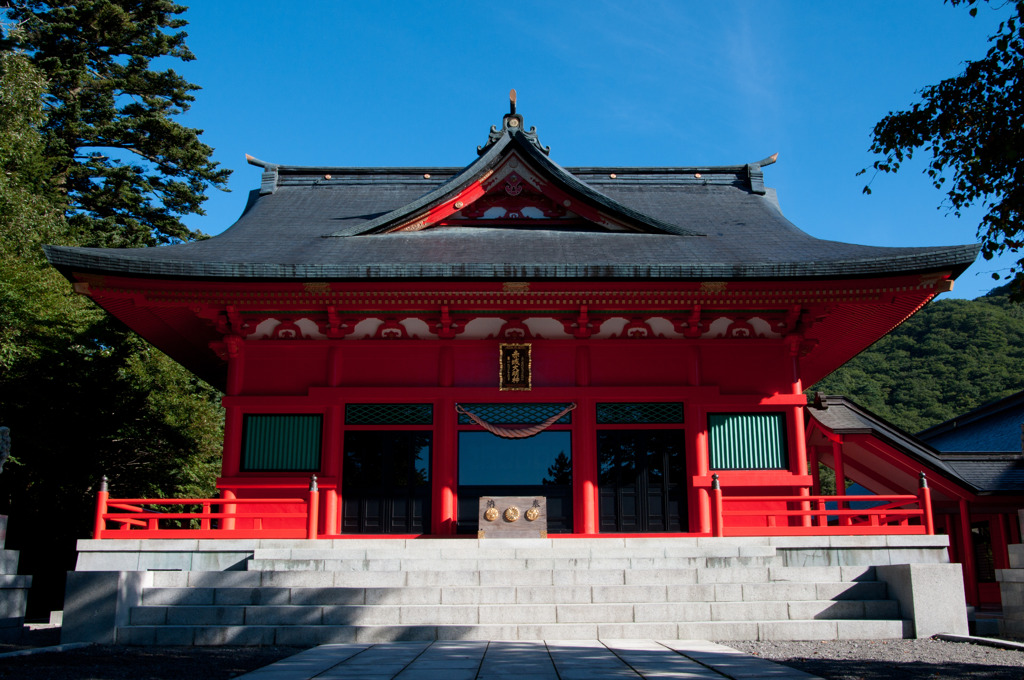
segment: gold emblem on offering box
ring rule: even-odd
[[[540,515],[539,507],[532,507],[526,511],[525,516],[526,520],[531,522],[536,520]]]
[[[487,521],[492,522],[498,518],[499,514],[498,510],[494,506],[493,500],[488,501],[488,506],[484,514],[484,517]]]
[[[511,506],[505,510],[504,515],[504,519],[508,522],[514,522],[518,520],[520,516],[520,510],[515,506]]]
[[[504,343],[499,345],[499,388],[503,391],[530,391],[532,386],[532,366],[531,347],[530,343],[520,344],[510,344]]]

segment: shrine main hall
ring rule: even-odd
[[[127,499],[115,475],[99,491],[93,538],[80,541],[77,569],[68,575],[63,640],[144,644],[279,644],[398,639],[656,638],[783,639],[885,638],[967,631],[962,582],[975,602],[971,520],[961,510],[980,498],[978,489],[959,484],[927,449],[908,445],[848,402],[820,396],[809,405],[805,390],[893,329],[942,292],[975,260],[978,246],[887,248],[820,240],[787,221],[763,176],[776,156],[726,167],[561,167],[517,111],[513,94],[509,110],[464,167],[296,167],[248,158],[263,174],[236,223],[211,239],[137,250],[47,246],[47,257],[84,295],[225,395],[224,448],[216,497],[203,499]],[[836,470],[838,495],[821,495],[820,465]],[[878,487],[870,498],[845,496],[846,478]],[[1016,510],[989,498],[983,508],[1003,523]]]

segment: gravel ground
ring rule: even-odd
[[[982,645],[950,642],[931,639],[915,640],[876,640],[793,642],[724,642],[728,646],[832,680],[952,680],[1024,680],[1024,652],[994,648]]]

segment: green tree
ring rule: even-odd
[[[155,70],[154,60],[194,60],[185,43],[185,20],[178,17],[186,8],[166,0],[11,0],[7,16],[19,26],[7,36],[8,46],[26,51],[49,83],[44,100],[46,117],[39,129],[44,139],[45,153],[52,165],[52,182],[66,197],[67,216],[80,245],[130,247],[195,239],[201,235],[182,224],[181,215],[201,214],[207,188],[224,188],[229,173],[210,159],[212,149],[200,141],[201,131],[183,126],[174,119],[189,109],[196,87],[171,69]]]
[[[552,465],[547,468],[547,476],[542,481],[542,485],[564,485],[571,484],[571,479],[572,467],[570,458],[566,455],[564,451],[560,451]]]
[[[848,396],[859,404],[905,430],[914,433],[959,415],[990,401],[1003,398],[1024,389],[1024,373],[1019,369],[1024,363],[1024,309],[1009,299],[1012,282],[976,300],[947,299],[931,302],[906,322],[839,369],[820,381],[810,390]]]
[[[43,243],[67,243],[67,230],[60,204],[49,190],[50,173],[37,127],[44,118],[41,105],[41,97],[46,85],[45,80],[23,55],[7,53],[0,55],[0,313],[4,321],[0,326],[0,375],[8,376],[23,362],[40,354],[39,340],[45,333],[68,341],[80,328],[76,311],[86,307],[80,302],[74,302],[61,290],[67,287],[64,279],[44,261],[41,249]]]
[[[989,39],[991,47],[983,59],[966,63],[963,73],[922,89],[919,101],[906,110],[888,113],[874,128],[871,151],[880,157],[872,165],[877,172],[896,172],[920,150],[931,157],[924,170],[936,187],[945,193],[945,200],[957,216],[967,206],[981,204],[986,211],[978,230],[986,260],[1004,252],[1019,252],[1024,242],[1021,226],[1024,222],[1024,0],[998,4],[995,10],[1003,10],[1007,5],[1013,10]],[[968,7],[972,17],[987,0],[945,0],[951,5]],[[1009,269],[1019,284],[1024,284],[1024,257]]]
[[[188,106],[194,88],[170,71],[150,71],[149,62],[159,57],[191,58],[184,46],[177,6],[163,2],[96,1],[73,3],[14,2],[6,17],[20,23],[9,25],[0,54],[0,314],[0,424],[11,427],[12,459],[0,477],[0,511],[12,515],[7,545],[22,550],[21,570],[34,576],[29,613],[41,614],[61,606],[64,571],[74,568],[75,540],[89,536],[97,486],[101,475],[109,475],[115,496],[210,496],[218,468],[222,417],[218,393],[112,320],[87,299],[72,293],[69,283],[44,261],[41,244],[144,246],[199,236],[179,223],[182,215],[199,211],[203,189],[220,184],[226,175],[208,159],[210,149],[198,141],[198,133],[171,120]]]

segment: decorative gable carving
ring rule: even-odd
[[[412,219],[389,229],[384,233],[418,231],[439,226],[472,226],[478,223],[494,226],[500,223],[543,221],[546,226],[601,228],[611,231],[635,231],[635,228],[580,200],[572,198],[564,189],[549,181],[518,153],[510,152],[496,167],[462,190],[459,194],[444,201]]]

